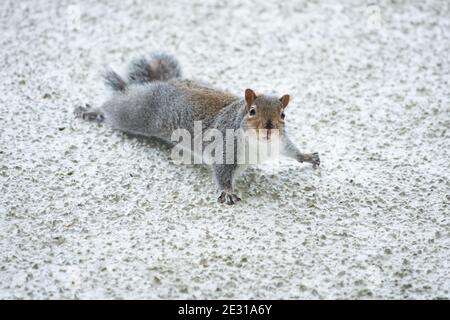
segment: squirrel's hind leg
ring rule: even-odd
[[[104,116],[102,112],[98,109],[93,109],[88,105],[85,106],[87,107],[77,107],[74,112],[76,118],[80,118],[84,120],[91,121],[99,122],[99,123],[104,121]]]

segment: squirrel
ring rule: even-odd
[[[147,58],[143,57],[132,61],[128,68],[128,73],[125,79],[109,68],[103,75],[105,84],[112,89],[112,97],[98,108],[86,107],[78,107],[75,111],[76,116],[89,121],[103,122],[112,127],[128,133],[151,137],[156,137],[173,144],[171,137],[174,130],[182,128],[193,134],[195,121],[202,121],[202,130],[215,129],[225,134],[226,130],[232,129],[244,132],[257,131],[256,135],[267,141],[273,139],[270,133],[277,131],[281,154],[298,161],[311,163],[315,167],[321,165],[318,153],[301,153],[285,133],[285,110],[289,103],[289,95],[284,95],[280,98],[256,93],[251,89],[246,89],[242,98],[221,90],[212,88],[195,81],[183,79],[178,61],[171,55],[164,53],[153,53]],[[211,163],[212,174],[220,193],[218,202],[231,205],[241,200],[234,191],[234,180],[249,165],[236,162],[237,147],[233,151],[235,158],[230,164],[217,161]],[[260,131],[265,133],[258,135]]]

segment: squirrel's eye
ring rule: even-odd
[[[281,114],[281,118],[284,119],[285,119],[285,115],[283,111]]]
[[[253,116],[257,113],[256,112],[255,108],[251,108],[249,111],[249,115],[252,116]]]

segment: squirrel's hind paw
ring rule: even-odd
[[[218,200],[219,203],[224,203],[228,205],[232,205],[239,201],[241,201],[241,198],[240,198],[235,194],[230,193],[225,191],[223,191],[219,197]]]
[[[80,106],[75,108],[73,113],[76,118],[82,118],[84,113],[88,112],[88,108]]]
[[[80,118],[84,120],[92,121],[101,122],[105,119],[102,113],[98,111],[91,109],[89,105],[86,106],[88,107],[77,107],[74,111],[75,116],[76,118]]]

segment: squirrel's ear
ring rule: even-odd
[[[256,98],[256,96],[255,92],[251,89],[246,89],[245,92],[245,98],[247,106],[250,106]]]
[[[284,95],[279,99],[282,104],[283,108],[287,108],[286,107],[289,103],[289,99],[290,99],[289,95]]]

